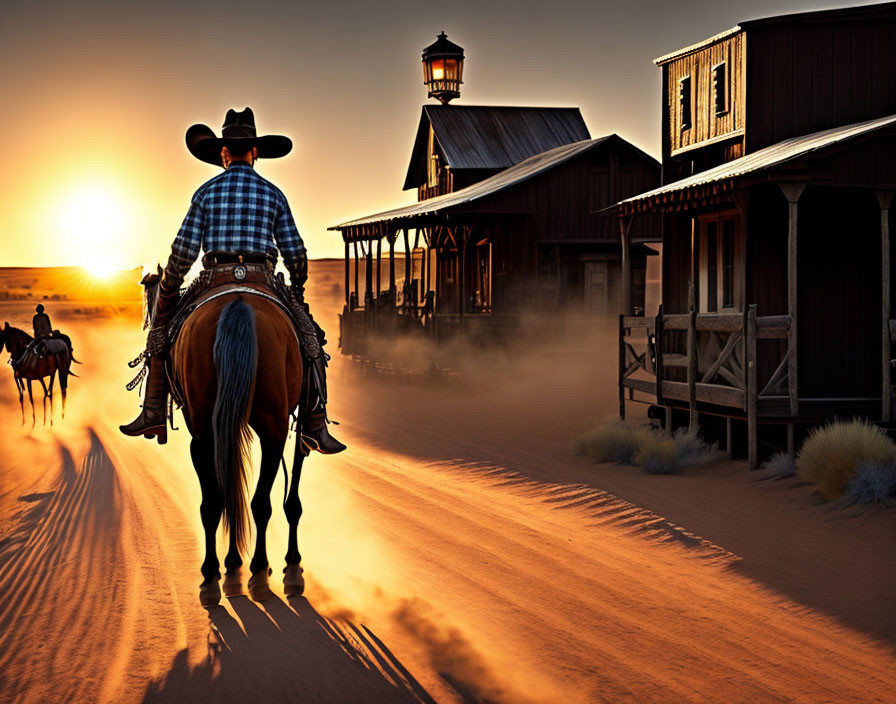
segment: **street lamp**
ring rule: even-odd
[[[445,33],[441,32],[434,43],[422,50],[422,56],[424,76],[424,83],[428,89],[428,97],[433,97],[445,104],[460,96],[464,58],[463,48],[448,40]]]

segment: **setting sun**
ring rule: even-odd
[[[61,247],[69,253],[70,261],[80,265],[94,276],[105,278],[126,266],[126,234],[132,228],[124,198],[112,187],[101,184],[91,184],[78,187],[64,197],[57,212],[57,229]]]

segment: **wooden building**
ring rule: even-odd
[[[798,433],[830,416],[857,415],[891,424],[893,399],[891,340],[894,334],[889,215],[896,173],[896,3],[758,19],[656,60],[662,71],[663,186],[621,201],[614,208],[624,231],[643,214],[664,216],[662,307],[656,318],[636,317],[627,309],[620,328],[620,411],[624,416],[626,400],[642,400],[665,407],[668,428],[675,408],[688,411],[691,425],[714,416],[726,419],[729,452],[743,435],[751,466],[757,466],[761,440],[774,439],[780,427],[782,441],[792,453]]]
[[[658,240],[659,218],[644,218],[632,227],[628,266],[623,267],[617,223],[599,212],[617,201],[660,185],[660,163],[615,134],[592,140],[578,108],[424,105],[403,188],[417,190],[417,204],[347,221],[329,229],[340,231],[345,243],[345,306],[341,320],[341,348],[344,353],[364,353],[370,334],[417,331],[440,339],[460,331],[497,337],[517,324],[521,313],[547,307],[598,316],[619,314],[621,289],[623,269],[633,278],[634,308],[643,309],[647,256],[655,252],[643,243]],[[404,244],[403,271],[396,271],[395,241]],[[457,85],[448,99],[458,97]]]

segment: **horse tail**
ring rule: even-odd
[[[251,399],[254,386],[258,354],[254,310],[240,298],[226,305],[218,320],[213,355],[218,385],[212,419],[215,471],[224,506],[223,519],[224,531],[231,531],[239,550],[244,550],[247,542],[247,511],[246,502],[248,466],[251,436],[248,420]]]

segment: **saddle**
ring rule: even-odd
[[[203,305],[224,295],[239,293],[266,299],[280,307],[293,323],[293,327],[303,358],[311,361],[325,356],[322,347],[323,333],[310,316],[305,306],[300,304],[281,273],[275,273],[271,261],[225,261],[221,263],[214,259],[205,259],[206,267],[182,294],[173,312],[163,337],[148,341],[146,352],[155,357],[165,359],[171,393],[176,403],[182,406],[182,395],[173,382],[168,352],[176,340],[189,316]]]

